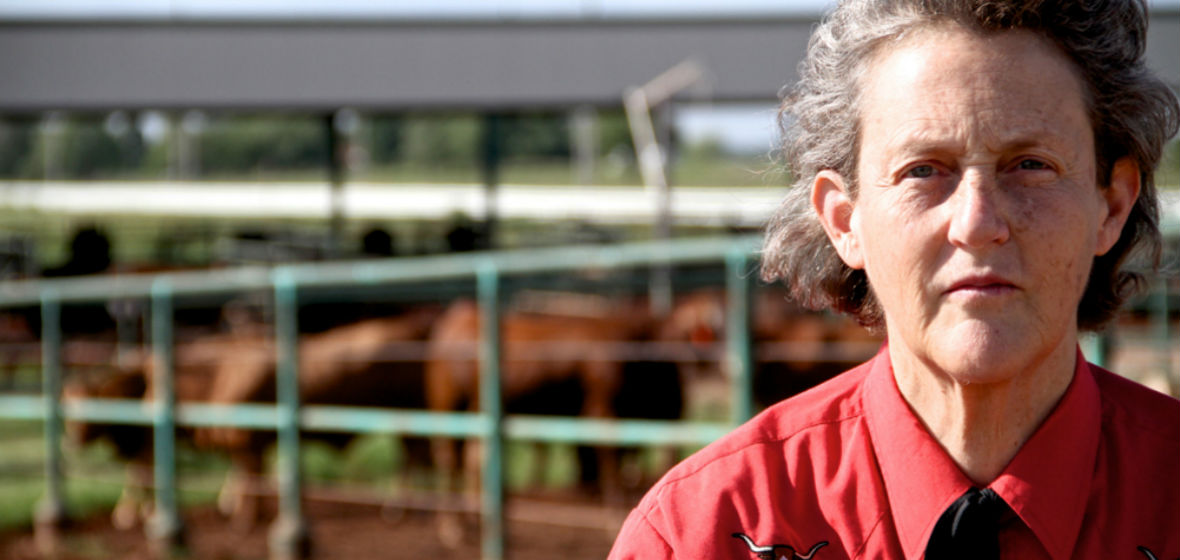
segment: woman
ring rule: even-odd
[[[1152,179],[1164,142],[1177,131],[1177,99],[1143,67],[1147,7],[1140,1],[849,0],[841,3],[814,33],[798,84],[782,106],[786,159],[796,183],[768,231],[763,276],[784,281],[804,304],[847,312],[888,336],[879,356],[817,389],[780,403],[670,471],[630,515],[615,544],[611,558],[1180,558],[1180,403],[1085,362],[1078,348],[1079,331],[1103,326],[1143,278],[1122,268],[1134,250],[1158,262],[1157,200]]]

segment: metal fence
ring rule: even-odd
[[[492,560],[505,557],[503,444],[507,437],[553,442],[622,445],[665,444],[700,445],[712,441],[752,414],[751,384],[750,295],[758,237],[746,236],[605,246],[518,250],[479,254],[244,268],[211,271],[18,282],[0,285],[0,309],[39,304],[42,318],[42,394],[38,396],[0,396],[0,418],[44,420],[46,492],[35,513],[38,526],[51,527],[64,520],[61,441],[63,419],[154,426],[155,512],[147,527],[150,538],[166,547],[178,542],[182,529],[176,494],[175,426],[223,426],[277,431],[279,512],[269,534],[272,558],[297,558],[308,535],[301,507],[300,431],[388,432],[411,435],[477,438],[485,442],[481,492],[482,557]],[[501,405],[499,316],[503,277],[551,272],[717,263],[726,263],[727,324],[744,328],[726,328],[726,366],[732,385],[731,423],[637,420],[505,416]],[[434,412],[335,406],[301,406],[298,381],[298,313],[301,289],[386,284],[393,290],[406,283],[474,277],[481,313],[479,351],[479,412]],[[277,361],[276,404],[177,404],[174,392],[174,298],[228,294],[268,289],[273,294]],[[151,341],[155,393],[151,402],[122,399],[91,399],[62,403],[62,305],[121,298],[151,299]]]

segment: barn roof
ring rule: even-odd
[[[714,14],[661,18],[648,16],[488,17],[455,18],[397,17],[205,17],[168,14],[87,18],[11,13],[0,18],[0,113],[155,108],[321,111],[347,107],[377,110],[449,108],[478,109],[565,107],[584,104],[617,107],[626,88],[644,83],[685,59],[694,59],[705,71],[701,86],[687,94],[718,101],[775,99],[782,84],[791,82],[817,14],[784,10],[761,16],[742,11],[725,18]],[[1180,86],[1180,57],[1174,56],[1180,32],[1180,8],[1167,5],[1153,10],[1148,61],[1174,86]]]
[[[475,109],[562,107],[580,105],[619,106],[625,88],[642,84],[685,59],[694,59],[706,75],[695,96],[716,100],[773,100],[782,84],[794,80],[794,66],[801,57],[813,19],[786,17],[772,20],[738,19],[716,22],[696,20],[554,21],[255,21],[111,21],[67,22],[25,21],[0,24],[0,112],[160,108],[252,109],[312,111],[348,108],[387,110],[452,108]]]

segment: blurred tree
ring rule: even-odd
[[[564,116],[550,113],[527,113],[512,115],[502,121],[502,152],[504,157],[510,159],[535,159],[568,158],[571,151],[568,120]]]
[[[103,128],[100,123],[92,120],[70,122],[65,129],[62,142],[62,170],[65,177],[83,179],[99,178],[121,168],[121,155],[118,143]]]
[[[451,114],[431,115],[418,114],[407,116],[401,142],[404,147],[402,153],[404,161],[427,164],[441,164],[474,161],[477,154],[480,129],[480,121],[477,115],[469,114]]]
[[[690,144],[681,146],[681,156],[688,159],[708,161],[714,161],[722,159],[726,156],[724,147],[718,138],[709,136]]]
[[[368,121],[369,151],[370,160],[374,163],[388,163],[398,160],[401,156],[404,149],[404,139],[406,119],[400,115],[373,115]]]
[[[104,179],[123,176],[158,177],[168,168],[176,140],[165,134],[144,136],[143,127],[136,124],[136,115],[118,111],[105,115],[67,116],[54,120],[48,128],[41,117],[9,117],[0,122],[0,178],[43,178],[48,158],[57,177],[75,179]],[[263,172],[320,170],[325,165],[327,145],[322,120],[314,115],[272,114],[260,115],[224,115],[212,117],[193,132],[199,169],[203,175],[237,177]],[[437,113],[379,114],[363,119],[360,141],[367,149],[370,160],[376,164],[403,163],[421,166],[458,166],[474,164],[478,159],[483,121],[478,113]],[[530,112],[505,115],[501,120],[501,157],[519,162],[570,158],[571,148],[568,116],[558,112]],[[618,110],[598,111],[598,154],[630,153],[632,144],[625,116]]]
[[[633,144],[629,126],[624,113],[620,110],[604,111],[599,111],[599,129],[600,153],[606,154],[621,148],[633,152]]]
[[[278,117],[274,116],[258,117],[215,118],[206,126],[199,139],[200,167],[204,172],[214,175],[289,169],[304,169],[324,167],[327,155],[327,145],[321,120],[309,116],[291,117]]]
[[[17,175],[26,178],[40,178],[45,177],[47,163],[54,166],[57,178],[72,179],[106,179],[138,173],[146,150],[141,134],[135,126],[111,124],[111,115],[84,115],[68,117],[52,125],[52,133],[46,133],[45,123],[41,123],[34,129],[29,129],[33,148],[26,153]],[[47,162],[47,151],[52,151],[53,162]],[[54,143],[53,149],[47,143]]]
[[[36,120],[31,118],[24,118],[10,117],[0,120],[0,177],[9,178],[32,178],[27,172],[27,160],[33,155],[36,135]]]
[[[140,130],[136,125],[134,117],[126,111],[115,111],[106,115],[102,125],[102,129],[108,137],[114,140],[118,151],[117,164],[117,171],[124,175],[137,173],[140,169],[147,150],[145,141]]]
[[[1180,190],[1180,138],[1175,138],[1165,148],[1163,157],[1156,173],[1156,182],[1162,189]]]

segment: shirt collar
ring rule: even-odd
[[[991,486],[1033,531],[1054,560],[1070,559],[1083,517],[1097,451],[1100,423],[1100,405],[1097,387],[1089,368],[1079,351],[1073,380],[1056,407]],[[921,559],[931,531],[944,510],[973,485],[923,425],[903,399],[895,381],[886,344],[873,360],[865,384],[865,405],[871,440],[880,467],[889,505],[906,559]]]
[[[949,505],[973,485],[925,428],[903,399],[894,379],[887,345],[874,359],[865,382],[865,406],[871,441],[879,463],[889,505],[905,558],[917,559],[922,557],[929,534],[938,518]]]
[[[1078,349],[1073,380],[1053,411],[1025,444],[1001,474],[990,485],[1010,506],[1036,535],[1054,560],[1066,560],[1071,558],[1085,512],[1096,462],[1101,428],[1101,403],[1098,387],[1089,365]]]

